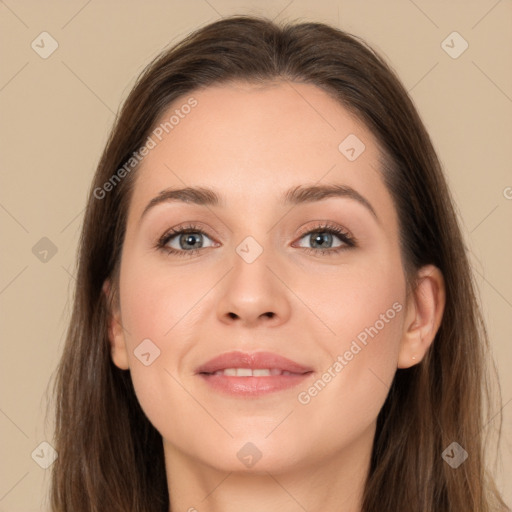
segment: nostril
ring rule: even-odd
[[[229,312],[228,315],[231,319],[235,319],[240,317],[235,313],[233,312]],[[267,312],[262,315],[269,316],[267,317],[272,318],[276,315],[275,314],[274,312]]]

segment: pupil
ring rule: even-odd
[[[187,233],[189,234],[186,234],[182,235],[180,242],[184,242],[183,243],[182,245],[186,245],[189,246],[194,244],[194,239],[199,235]],[[203,244],[199,244],[199,247],[203,246],[201,245]]]
[[[322,247],[326,247],[328,246],[328,242],[330,239],[331,235],[328,233],[323,232],[321,233],[317,233],[314,237],[314,243],[315,243],[320,240],[320,242],[319,242]],[[325,243],[324,244],[321,240],[326,237],[327,237],[327,242]]]

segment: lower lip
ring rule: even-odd
[[[217,391],[234,396],[255,397],[288,389],[297,386],[310,376],[312,372],[302,374],[283,375],[254,377],[242,377],[207,374],[198,374],[210,387]]]

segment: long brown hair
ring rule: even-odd
[[[398,370],[377,421],[370,472],[365,486],[363,511],[484,512],[507,510],[487,470],[484,452],[487,412],[491,417],[492,398],[487,361],[489,346],[457,217],[435,150],[408,94],[385,61],[358,38],[322,23],[291,23],[280,26],[262,17],[234,16],[207,25],[162,53],[145,69],[123,105],[102,156],[91,187],[80,240],[74,303],[65,348],[55,381],[56,418],[55,442],[58,458],[53,466],[51,500],[53,512],[117,511],[168,512],[169,501],[161,436],[146,418],[136,398],[129,372],[118,369],[111,361],[107,322],[110,304],[101,288],[108,277],[114,282],[111,301],[117,301],[120,258],[136,167],[114,183],[112,178],[145,142],[164,110],[177,98],[209,85],[238,81],[262,84],[282,80],[312,84],[324,90],[365,123],[381,146],[381,171],[398,213],[404,270],[413,281],[414,271],[427,264],[436,265],[444,275],[447,296],[443,320],[429,353],[421,363],[409,369]],[[454,440],[470,454],[466,461],[455,470],[442,459],[442,453]],[[109,179],[113,185],[105,192]]]

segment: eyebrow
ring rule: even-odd
[[[284,193],[281,203],[284,206],[316,202],[333,197],[340,197],[355,200],[365,207],[375,218],[379,223],[379,219],[373,207],[369,201],[352,187],[345,185],[330,184],[328,185],[316,185],[306,186],[300,185],[291,188]],[[211,188],[198,186],[196,187],[188,187],[177,189],[169,188],[162,191],[147,204],[141,216],[140,222],[149,210],[162,203],[173,202],[182,202],[194,204],[202,206],[220,206],[224,203],[220,195]]]

